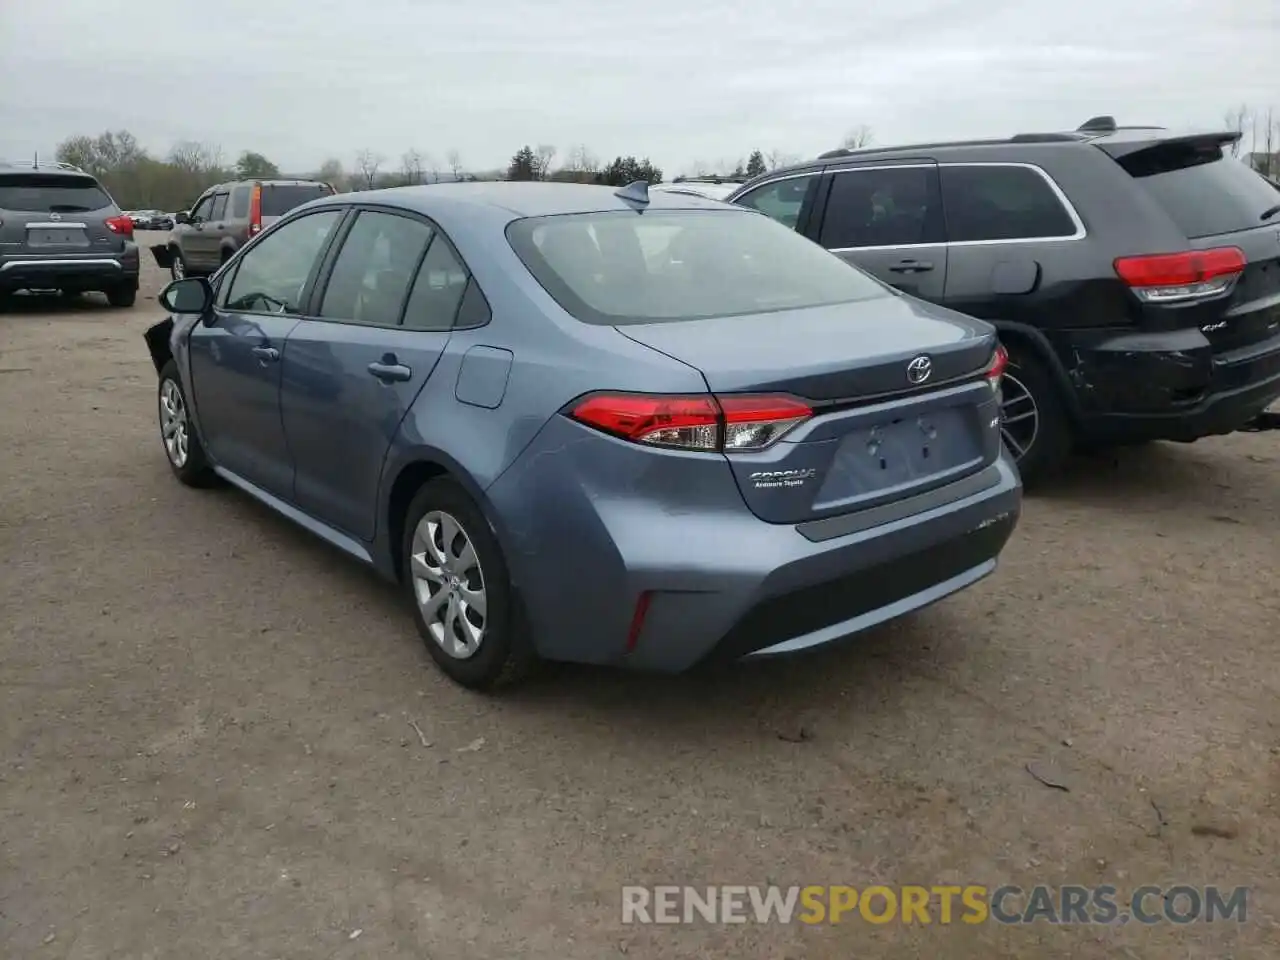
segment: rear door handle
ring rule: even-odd
[[[891,272],[902,273],[926,272],[933,270],[933,263],[926,261],[920,261],[912,259],[908,259],[897,262],[888,268]]]
[[[253,355],[263,362],[275,362],[279,360],[280,356],[279,350],[273,347],[267,346],[254,346],[252,350]]]
[[[396,382],[404,382],[410,380],[412,376],[411,368],[397,362],[394,356],[385,357],[383,361],[370,363],[367,368],[369,373],[385,383]]]

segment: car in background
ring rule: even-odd
[[[20,290],[57,290],[69,296],[91,291],[103,292],[112,306],[126,307],[134,305],[138,288],[139,254],[133,238],[134,222],[124,214],[98,180],[78,168],[60,161],[0,161],[0,299]]]
[[[160,298],[172,315],[145,333],[158,378],[160,438],[172,472],[188,486],[224,479],[401,585],[431,656],[461,684],[485,688],[516,678],[536,657],[674,671],[706,662],[791,653],[820,646],[941,599],[991,574],[1021,510],[1018,473],[1000,441],[998,387],[1005,357],[991,325],[905,296],[756,212],[685,194],[559,183],[499,182],[407,187],[327,197],[305,205],[260,234],[211,277],[173,281]]]
[[[726,200],[747,178],[700,178],[679,178],[674,181],[651,185],[650,189],[659,192],[699,196],[715,200]]]
[[[1011,357],[1003,383],[1003,434],[1028,483],[1052,472],[1075,445],[1119,445],[1158,440],[1188,441],[1237,430],[1280,396],[1280,206],[1272,184],[1223,151],[1241,138],[1237,130],[1182,134],[1155,127],[1121,127],[1110,117],[1095,117],[1072,132],[1029,133],[1002,139],[832,150],[813,161],[770,172],[738,188],[729,200],[759,210],[914,297],[986,319],[997,327]]]
[[[175,222],[171,215],[158,210],[131,211],[128,215],[134,220],[135,230],[168,230],[173,228]]]
[[[174,280],[189,275],[208,275],[215,271],[251,239],[292,209],[313,199],[333,195],[334,190],[328,183],[311,180],[276,179],[229,182],[210,187],[197,200],[189,212],[176,214],[169,238],[164,243],[151,246],[151,251],[158,265],[169,270]]]

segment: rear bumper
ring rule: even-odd
[[[558,419],[488,492],[498,514],[509,566],[540,653],[547,658],[677,672],[704,661],[789,653],[826,644],[931,603],[990,574],[1020,514],[1021,486],[1014,466],[1004,455],[984,472],[982,483],[959,481],[954,499],[936,493],[915,510],[870,526],[833,519],[824,527],[764,523],[747,509],[725,462],[721,477],[703,455],[665,457],[663,471],[652,470],[651,453]]]
[[[137,245],[129,242],[121,252],[44,255],[15,254],[0,259],[0,289],[9,290],[55,288],[72,288],[95,289],[102,286],[137,280],[139,272],[139,258]]]
[[[1160,333],[1111,336],[1098,342],[1072,342],[1062,356],[1073,359],[1068,371],[1081,406],[1083,431],[1092,439],[1111,440],[1143,439],[1189,441],[1236,431],[1280,396],[1280,335],[1230,351],[1215,354],[1205,337],[1196,329]]]

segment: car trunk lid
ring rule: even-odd
[[[1099,145],[1121,165],[1187,237],[1186,253],[1162,254],[1168,262],[1179,256],[1187,258],[1190,269],[1211,280],[1207,274],[1218,273],[1220,290],[1208,284],[1198,291],[1188,284],[1188,296],[1176,296],[1176,285],[1169,285],[1174,296],[1161,300],[1141,296],[1152,322],[1161,326],[1197,326],[1217,353],[1234,351],[1280,335],[1280,189],[1222,149],[1240,137],[1233,132],[1154,138],[1150,142],[1102,141]],[[1176,262],[1171,279],[1178,279]]]
[[[747,505],[760,519],[777,523],[793,523],[870,507],[917,494],[973,473],[996,459],[1000,448],[997,395],[984,376],[997,346],[994,331],[980,322],[906,297],[895,295],[860,302],[749,316],[629,325],[619,328],[624,335],[698,369],[727,412],[733,396],[778,394],[802,399],[814,414],[763,451],[725,453]]]

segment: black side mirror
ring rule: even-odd
[[[176,314],[204,314],[212,306],[213,292],[209,281],[203,277],[191,277],[173,281],[161,292],[158,301],[164,309]]]
[[[191,223],[190,213],[186,211],[182,211],[177,213],[176,212],[174,219],[176,224],[187,224]]]

